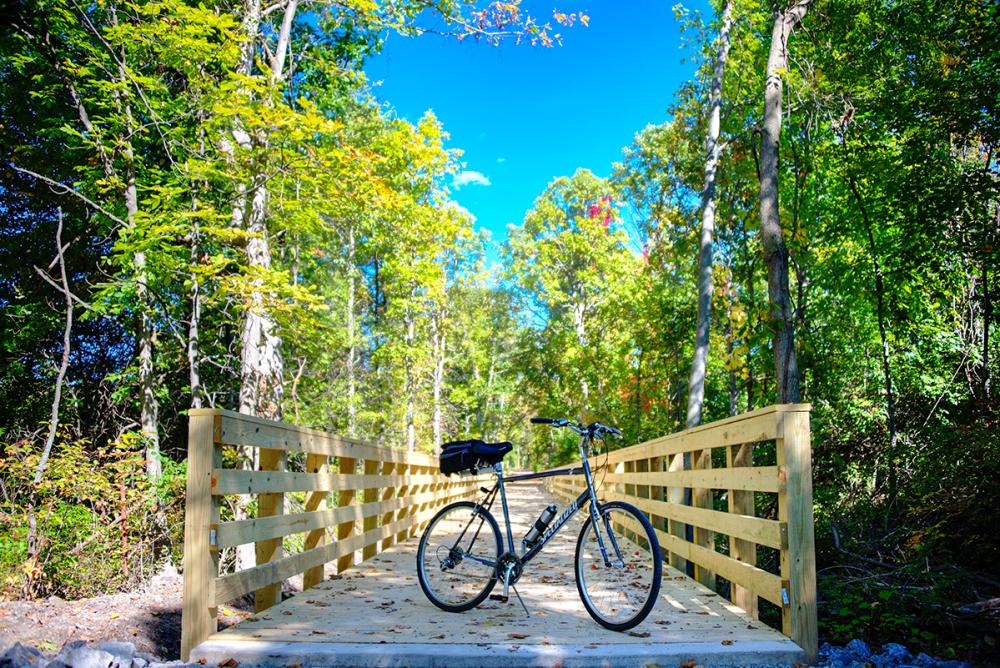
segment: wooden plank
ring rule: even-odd
[[[777,466],[762,466],[758,467],[720,468],[685,471],[675,467],[673,471],[641,473],[608,473],[607,482],[628,482],[681,488],[686,487],[728,490],[733,489],[748,491],[777,492],[781,489],[782,483]],[[679,459],[680,455],[675,455],[674,459]]]
[[[214,602],[218,605],[270,584],[280,582],[306,570],[322,565],[329,561],[348,557],[370,545],[377,545],[379,541],[413,522],[413,518],[406,518],[374,529],[294,555],[252,568],[216,578],[214,582]],[[432,516],[435,509],[431,508],[416,517],[420,522],[424,522]],[[457,497],[444,497],[443,502],[449,502]]]
[[[415,504],[422,502],[417,500],[420,495],[416,493],[420,487],[416,485],[406,485],[400,489],[400,496],[404,496],[408,498],[409,502],[406,507],[399,508],[396,515],[396,519],[403,519],[415,511]],[[401,474],[407,477],[414,473],[415,469],[411,464],[401,464],[399,470]],[[403,542],[408,536],[405,529],[395,536],[395,543]]]
[[[631,503],[649,515],[661,518],[672,519],[706,530],[736,536],[778,549],[787,544],[787,532],[784,523],[778,521],[755,517],[751,515],[741,515],[691,506],[634,497],[623,496],[619,498]]]
[[[658,474],[658,478],[667,489],[668,502],[675,506],[684,505],[685,495],[685,487],[689,482],[685,475],[692,473],[685,470],[683,453],[676,453],[672,454],[665,454],[669,461],[667,474]],[[669,542],[663,546],[668,549],[670,565],[683,573],[687,573],[687,562],[681,553],[669,548]],[[686,525],[682,520],[668,518],[668,532],[682,541],[686,542]],[[652,449],[655,453],[658,450]],[[654,474],[645,474],[649,476]]]
[[[416,504],[426,504],[439,498],[437,494],[429,492],[423,494],[404,496],[381,502],[322,509],[316,511],[218,523],[217,528],[217,547],[221,549],[254,542],[261,540],[317,530],[355,521],[360,522],[363,518],[378,515],[391,510],[400,511],[401,514]],[[455,488],[466,494],[471,494],[480,487],[476,482]]]
[[[700,427],[671,434],[650,441],[611,452],[609,458],[614,462],[648,458],[655,455],[674,455],[709,448],[722,447],[736,444],[772,440],[778,436],[778,413],[771,408],[760,414],[747,414],[726,420],[706,424]]]
[[[655,485],[650,485],[650,496],[651,500],[662,502],[666,502],[666,487]],[[654,473],[663,471],[665,466],[663,457],[657,456],[649,460],[649,471]],[[669,530],[669,519],[658,517],[654,515],[650,519],[656,529]],[[669,557],[666,555],[668,561],[669,563]]]
[[[333,522],[314,528],[305,536],[303,551],[307,551],[327,544],[327,533],[326,528]],[[328,493],[324,491],[307,493],[305,504],[305,515],[324,512]],[[306,459],[306,472],[311,473],[324,474],[328,473],[329,460],[328,456],[310,453]],[[324,566],[317,566],[303,572],[303,590],[307,590],[324,580]]]
[[[783,632],[805,650],[807,662],[815,663],[818,652],[815,547],[814,537],[810,431],[808,412],[797,412],[782,415],[782,436],[777,445],[777,462],[786,475],[786,490],[778,496],[779,519],[788,522],[788,550],[781,550],[781,575],[788,583],[788,604],[784,605],[782,617]]]
[[[338,473],[312,473],[277,471],[248,471],[232,469],[216,469],[213,476],[213,493],[217,495],[238,495],[292,492],[311,492],[341,490],[358,490],[398,485],[408,482],[415,484],[425,481],[431,482],[437,479],[434,475],[407,479],[400,476],[371,474],[358,475]]]
[[[716,573],[755,592],[767,600],[780,604],[782,581],[780,577],[756,567],[737,561],[717,552],[709,550],[668,533],[656,530],[661,546],[679,554],[686,560],[699,564]],[[633,523],[634,527],[638,528],[634,521],[626,518],[626,522]]]
[[[729,512],[735,515],[748,516],[756,515],[754,492],[730,488],[727,492]],[[730,533],[730,556],[738,561],[756,566],[756,545],[752,540]],[[732,584],[731,601],[756,619],[759,617],[758,597],[749,590],[737,584]],[[753,467],[753,444],[742,444],[727,447],[727,468]],[[770,545],[779,549],[787,547],[787,524],[784,524],[785,534],[780,545]]]
[[[356,531],[357,521],[353,519],[339,524],[337,528],[337,542],[346,541]],[[353,474],[356,470],[356,458],[340,457],[338,465],[341,475]],[[342,489],[338,491],[337,505],[342,508],[351,506],[354,499],[355,492],[351,489]],[[337,563],[337,573],[341,574],[354,564],[353,553],[341,555]]]
[[[211,496],[211,478],[215,455],[214,439],[217,417],[210,413],[190,416],[189,421],[185,523],[181,644],[181,659],[188,661],[192,649],[217,630],[216,616],[211,611],[213,604],[210,585],[219,571],[215,553],[210,547],[210,529],[219,501]]]
[[[226,445],[259,447],[358,459],[369,459],[402,463],[417,463],[437,466],[437,458],[421,453],[410,453],[398,449],[382,447],[363,441],[334,435],[323,432],[226,411],[219,411],[221,418],[221,430],[217,442]]]
[[[382,462],[375,460],[366,459],[363,464],[365,476],[374,476],[379,472]],[[362,499],[363,503],[376,502],[378,499],[378,489],[375,485],[364,490]],[[363,531],[367,534],[378,526],[379,520],[377,516],[363,518]],[[366,544],[363,549],[362,556],[362,561],[366,560],[374,556],[377,552],[377,546]],[[387,478],[392,478],[395,476],[381,476]]]
[[[255,542],[256,565],[260,566],[266,563],[282,558],[282,539],[279,537]],[[258,495],[258,504],[257,517],[265,517],[283,514],[284,493],[267,493]],[[254,610],[259,612],[271,607],[281,600],[281,583],[277,582],[268,585],[256,591],[254,598]],[[281,450],[269,449],[260,449],[259,454],[259,464],[261,471],[270,471],[283,472],[286,464],[285,452]]]
[[[405,489],[405,485],[397,485],[399,486],[388,487],[380,491],[381,500],[380,505],[382,505],[383,511],[380,521],[381,525],[390,524],[394,519],[394,510],[386,504],[381,503],[390,500]],[[395,536],[393,535],[384,539],[379,547],[379,552],[384,551],[393,545]],[[391,462],[387,462],[382,465],[382,474],[391,475],[395,469],[397,465]],[[398,477],[405,478],[404,474]]]

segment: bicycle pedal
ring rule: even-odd
[[[498,601],[503,603],[507,603],[510,597],[499,594],[491,594],[489,597],[490,600]]]

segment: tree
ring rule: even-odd
[[[695,350],[690,374],[686,425],[690,428],[701,424],[705,379],[710,337],[713,255],[716,203],[716,172],[721,149],[719,145],[723,79],[729,48],[732,23],[732,0],[725,0],[721,18],[718,41],[718,51],[711,83],[709,102],[708,125],[705,137],[705,183],[702,195],[702,215],[698,277],[698,311]]]
[[[762,247],[768,272],[769,318],[771,329],[778,399],[779,403],[794,403],[800,400],[798,365],[796,361],[794,339],[794,321],[789,298],[788,252],[779,216],[779,190],[778,185],[779,157],[778,153],[782,120],[783,77],[788,69],[788,40],[809,9],[813,0],[800,0],[785,10],[774,12],[773,27],[767,62],[763,114],[761,129],[759,175],[760,183],[760,230]]]

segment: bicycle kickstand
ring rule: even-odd
[[[511,584],[511,588],[514,592],[522,606],[525,612],[526,616],[530,619],[530,614],[522,598],[516,588]]]

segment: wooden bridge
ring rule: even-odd
[[[454,500],[475,497],[485,478],[443,477],[437,470],[437,459],[221,410],[194,410],[190,419],[181,657],[219,663],[231,658],[245,664],[329,666],[500,666],[677,665],[689,660],[706,665],[786,664],[815,661],[817,642],[808,405],[783,405],[770,407],[616,451],[593,458],[602,498],[628,500],[651,518],[670,566],[665,568],[661,598],[647,620],[627,634],[606,631],[591,620],[579,600],[571,573],[579,515],[529,568],[519,586],[531,617],[516,604],[489,603],[463,614],[447,614],[431,606],[416,583],[415,554],[420,531],[439,508]],[[509,486],[514,535],[521,535],[552,497],[537,487]],[[253,592],[256,615],[220,633],[217,629],[217,606]],[[254,518],[222,522],[225,497],[248,495],[256,500]],[[254,544],[257,566],[233,573],[230,554],[236,546]],[[547,492],[563,497],[575,496],[583,479],[553,477]],[[288,579],[305,591],[281,602],[281,586]],[[258,462],[255,471],[234,468],[239,456]],[[683,504],[683,489],[692,489],[692,505]]]

